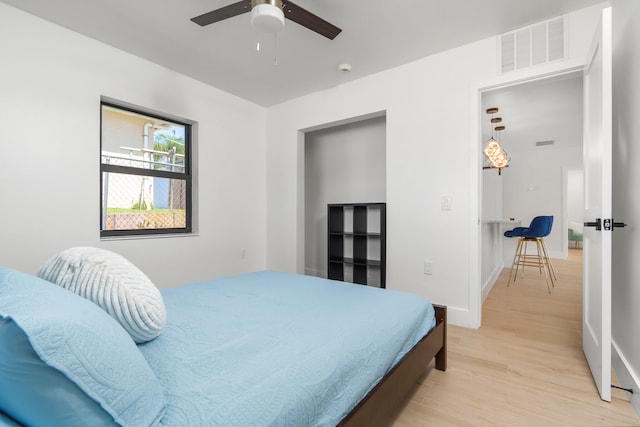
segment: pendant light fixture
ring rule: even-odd
[[[501,170],[507,167],[510,160],[509,156],[500,144],[497,138],[497,133],[506,129],[504,125],[494,126],[494,125],[502,122],[502,118],[493,116],[500,110],[496,107],[486,109],[486,113],[491,115],[490,121],[492,128],[492,135],[485,146],[483,151],[487,165],[482,168],[485,169],[498,169],[498,174],[501,175]],[[494,130],[496,136],[494,138]]]

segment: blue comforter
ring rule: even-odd
[[[349,413],[376,383],[435,325],[434,310],[429,302],[415,295],[305,276],[266,271],[161,290],[167,311],[167,323],[163,332],[157,339],[139,346],[165,390],[169,409],[162,423],[166,426],[334,426]]]

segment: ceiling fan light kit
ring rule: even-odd
[[[271,33],[275,33],[284,29],[284,20],[288,19],[331,40],[332,40],[343,30],[288,0],[241,0],[228,5],[192,18],[190,20],[201,26],[205,26],[249,12],[251,9],[251,23],[257,29]]]
[[[281,0],[252,0],[251,19],[252,26],[261,31],[269,33],[275,33],[283,30],[285,25],[285,18],[283,10],[283,5]]]

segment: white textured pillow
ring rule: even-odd
[[[42,267],[37,275],[95,303],[118,321],[137,343],[145,342],[153,339],[159,335],[166,321],[166,311],[160,292],[147,276],[125,258],[111,251],[90,247],[74,247],[60,253],[49,260]]]

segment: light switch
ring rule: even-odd
[[[452,204],[451,200],[451,196],[442,196],[441,199],[441,210],[451,210],[451,204]]]
[[[430,261],[425,261],[424,264],[424,274],[427,275],[432,275],[433,273],[433,263]]]

